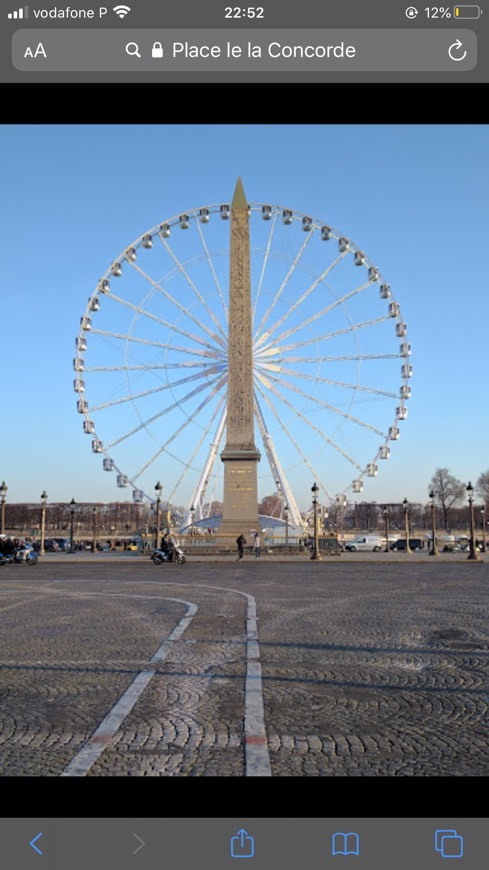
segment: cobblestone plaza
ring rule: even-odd
[[[265,776],[280,777],[409,776],[481,776],[489,772],[488,677],[489,637],[487,615],[488,562],[417,560],[310,561],[306,560],[188,561],[185,566],[155,566],[136,556],[133,560],[97,562],[46,561],[33,568],[9,565],[1,569],[0,687],[1,697],[0,775],[7,776]]]

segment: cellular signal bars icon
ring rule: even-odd
[[[28,6],[23,7],[19,9],[8,13],[8,19],[24,19],[28,18]]]

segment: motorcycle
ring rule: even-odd
[[[151,557],[154,564],[158,565],[167,562],[175,562],[180,565],[185,564],[186,562],[186,557],[181,548],[175,544],[171,544],[167,550],[155,549]]]
[[[0,554],[0,565],[11,564],[26,564],[30,566],[38,564],[38,555],[30,548],[26,547],[20,547],[8,554]]]

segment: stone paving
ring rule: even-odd
[[[245,691],[247,645],[245,593],[256,598],[266,736],[272,776],[477,776],[489,774],[488,680],[489,636],[488,609],[489,563],[422,558],[328,559],[315,564],[303,558],[284,560],[189,560],[185,566],[155,566],[143,559],[77,561],[55,555],[33,567],[7,565],[0,569],[0,776],[60,776],[136,678],[185,614],[188,601],[199,608],[163,662],[153,666],[154,675],[86,776],[246,776]]]

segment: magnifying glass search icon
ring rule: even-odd
[[[125,49],[127,54],[131,56],[137,56],[141,59],[141,56],[139,52],[139,47],[137,43],[133,42],[128,42]]]

